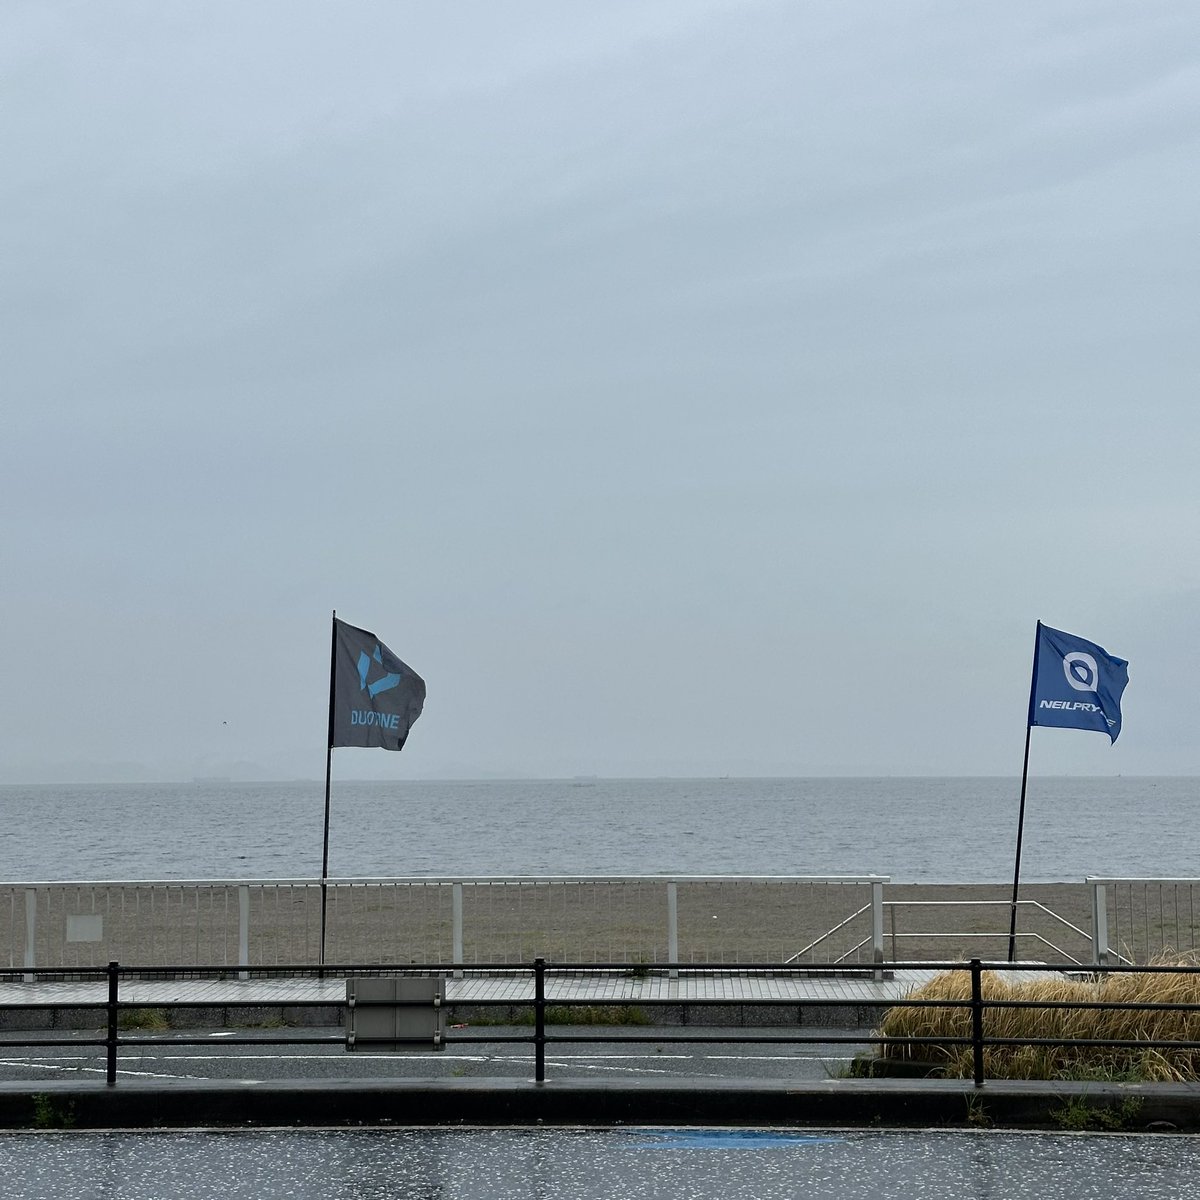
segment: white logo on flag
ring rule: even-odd
[[[1098,684],[1098,667],[1094,657],[1084,652],[1070,652],[1063,656],[1063,667],[1066,680],[1073,689],[1082,692],[1095,692]]]

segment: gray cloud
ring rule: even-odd
[[[626,3],[583,13],[561,6],[207,5],[16,5],[6,17],[0,304],[10,349],[0,466],[5,578],[4,778],[118,772],[184,776],[246,761],[277,777],[320,773],[328,609],[375,630],[429,680],[429,705],[402,756],[339,754],[346,774],[894,772],[1016,773],[1035,619],[1099,640],[1132,661],[1125,731],[1115,750],[1079,734],[1038,734],[1034,768],[1089,773],[1200,772],[1184,723],[1197,656],[1196,338],[1197,18],[1184,7],[1106,4],[840,6]]]

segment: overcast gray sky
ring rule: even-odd
[[[1200,774],[1194,700],[1200,659],[1200,338],[1200,8],[1182,3],[844,3],[612,0],[602,3],[8,2],[1,17],[3,370],[0,780],[174,778],[226,772],[314,778],[323,774],[330,610],[375,632],[428,680],[428,704],[403,753],[337,751],[340,776],[1019,773],[1035,620],[1094,639],[1131,662],[1122,737],[1035,730],[1035,773]]]

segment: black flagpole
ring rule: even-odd
[[[1029,757],[1033,711],[1037,673],[1041,623],[1039,619],[1035,639],[1035,647],[1031,677],[1030,698],[1028,713],[1021,787],[1013,888],[1011,902],[1008,959],[1010,963],[1015,962],[1015,951],[1017,920],[1017,911],[1024,818],[1026,801]]]
[[[336,632],[336,610],[333,611],[331,642],[330,681],[326,768],[325,781],[323,851],[321,875],[321,915],[319,964],[322,968],[325,962],[327,901],[327,887],[329,846],[331,762],[334,734],[334,712],[337,641]]]

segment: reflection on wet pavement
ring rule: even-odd
[[[7,1200],[162,1200],[167,1197],[261,1200],[285,1196],[303,1200],[587,1200],[591,1198],[721,1200],[770,1200],[803,1196],[808,1200],[912,1200],[1091,1200],[1172,1200],[1194,1194],[1200,1167],[1200,1140],[1186,1135],[1091,1135],[999,1132],[831,1131],[654,1128],[602,1130],[483,1129],[9,1133],[0,1136],[0,1171]]]

